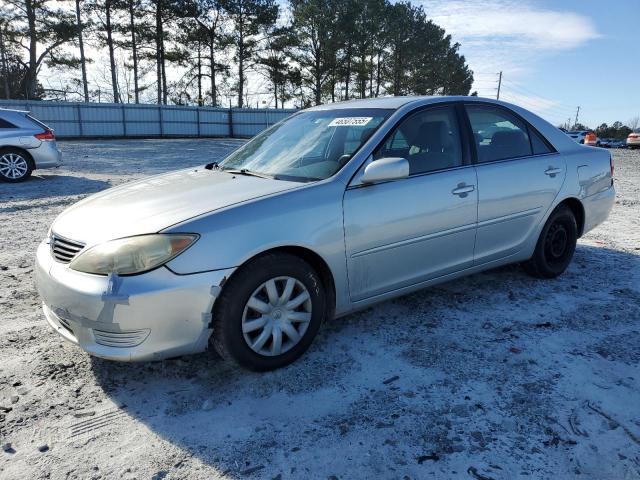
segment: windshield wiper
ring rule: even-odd
[[[222,170],[229,173],[234,174],[238,174],[242,175],[259,177],[260,178],[273,179],[277,178],[274,176],[265,174],[253,171],[246,169],[226,169],[222,167]]]

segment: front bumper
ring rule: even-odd
[[[233,273],[234,269],[230,269],[186,275],[177,275],[163,267],[144,274],[126,277],[110,277],[87,274],[73,270],[52,258],[48,242],[44,241],[38,246],[35,272],[37,287],[43,301],[44,314],[51,327],[67,340],[78,345],[92,355],[112,360],[129,361],[158,360],[202,351],[206,349],[211,331],[211,314],[214,301],[224,281]]]

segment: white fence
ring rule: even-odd
[[[294,113],[296,109],[231,109],[206,107],[136,104],[79,103],[17,100],[0,100],[0,108],[18,109],[30,111],[32,115],[53,129],[58,138],[89,137],[99,138],[156,137],[252,137],[261,131]]]

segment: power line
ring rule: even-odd
[[[552,101],[530,90],[523,87],[517,86],[505,80],[504,82],[506,87],[510,90],[514,90],[518,94],[537,98],[546,101]],[[568,110],[573,111],[575,107],[571,106],[567,104],[558,103],[553,100],[553,106],[563,110]]]

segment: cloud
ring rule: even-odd
[[[472,2],[434,0],[423,3],[429,17],[461,41],[497,41],[521,48],[527,48],[547,50],[562,50],[573,49],[600,36],[590,18],[574,12],[538,8],[524,1],[504,0],[484,0]]]
[[[520,105],[544,116],[564,119],[569,107],[556,101],[544,98],[530,91],[523,91],[529,73],[535,70],[537,62],[542,58],[579,48],[601,36],[590,18],[580,13],[556,9],[545,8],[529,0],[423,0],[422,4],[429,18],[442,27],[452,36],[453,40],[461,44],[461,52],[474,72],[475,80],[473,88],[480,96],[495,97],[497,86],[497,72],[502,71],[510,84],[504,84],[501,98]]]
[[[422,3],[429,18],[442,27],[461,45],[461,50],[473,70],[481,76],[502,70],[508,72],[511,78],[525,75],[540,57],[577,48],[600,36],[592,20],[586,16],[574,12],[548,9],[542,8],[527,0],[479,0],[471,2],[456,0],[424,0]]]

